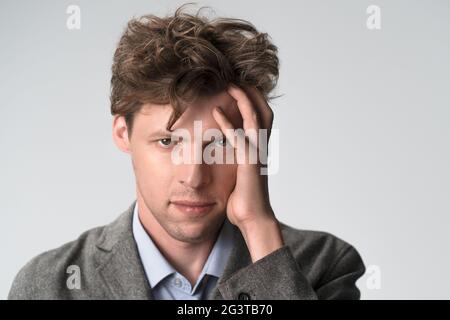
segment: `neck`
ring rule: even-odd
[[[218,232],[212,237],[198,243],[193,243],[181,241],[174,238],[165,230],[146,206],[138,191],[137,203],[138,201],[138,212],[139,218],[144,228],[167,261],[194,286],[213,247],[218,234]]]

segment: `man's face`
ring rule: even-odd
[[[211,140],[194,139],[194,121],[201,121],[202,137],[205,130],[213,128],[220,130],[218,125],[212,115],[213,108],[220,105],[236,129],[242,127],[242,119],[235,101],[225,90],[224,91],[213,96],[201,98],[187,108],[171,129],[183,129],[190,133],[191,141],[182,141],[191,153],[191,161],[179,164],[173,161],[171,155],[175,145],[171,141],[171,133],[166,130],[167,123],[173,110],[170,105],[144,105],[140,112],[135,115],[133,125],[132,134],[129,141],[129,152],[131,156],[137,184],[137,190],[150,212],[169,235],[180,241],[192,243],[198,243],[213,236],[217,231],[226,214],[226,207],[227,201],[235,186],[237,164],[206,164],[203,158],[199,164],[194,162],[196,148],[202,150],[209,144],[216,143]],[[213,202],[214,204],[206,214],[191,214],[179,209],[172,201],[198,201]]]

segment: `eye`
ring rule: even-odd
[[[227,141],[226,137],[221,138],[223,139],[219,139],[215,142],[220,146],[222,147],[226,147],[230,144],[228,144],[228,139]]]
[[[163,148],[169,148],[172,143],[172,139],[170,138],[162,138],[164,139],[159,139],[158,142]]]

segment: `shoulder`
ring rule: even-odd
[[[7,299],[87,299],[91,296],[104,297],[104,291],[97,285],[100,279],[98,273],[99,269],[107,264],[109,255],[116,243],[120,243],[125,240],[129,240],[131,232],[132,214],[135,201],[112,222],[106,225],[93,228],[82,233],[78,238],[59,247],[42,253],[33,258],[19,271],[14,280]],[[72,290],[72,283],[68,283],[78,271],[84,290]]]
[[[56,299],[63,298],[61,295],[65,292],[66,282],[69,275],[74,266],[88,272],[96,268],[96,265],[101,261],[96,261],[94,253],[96,244],[102,236],[105,226],[101,226],[85,231],[76,239],[64,244],[57,248],[41,253],[33,258],[20,269],[14,280],[7,299]]]
[[[328,232],[322,231],[298,229],[281,222],[280,225],[285,243],[290,249],[293,255],[302,271],[313,284],[318,284],[323,281],[327,281],[335,277],[353,272],[361,276],[365,271],[365,267],[362,259],[355,247],[346,241]]]

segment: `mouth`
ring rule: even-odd
[[[171,201],[171,204],[175,206],[176,208],[184,213],[191,214],[204,214],[208,212],[214,207],[215,203],[215,202],[192,201],[181,200],[179,201]]]

